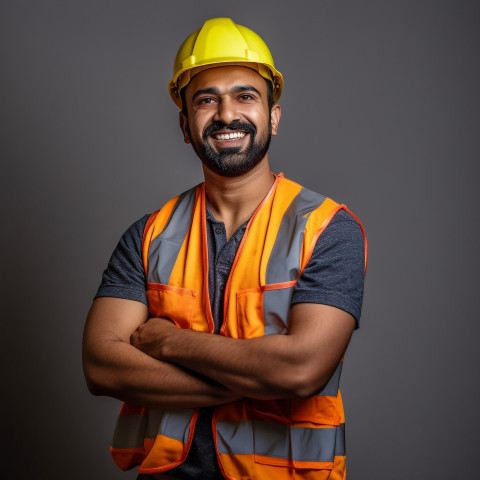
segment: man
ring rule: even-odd
[[[186,144],[190,142],[203,164],[205,182],[166,203],[159,211],[136,222],[123,236],[113,254],[87,320],[84,339],[84,369],[91,393],[111,396],[124,400],[111,449],[116,464],[124,470],[139,465],[139,478],[228,479],[340,479],[345,477],[344,413],[338,386],[344,352],[360,316],[365,262],[363,229],[344,206],[271,172],[268,157],[270,138],[277,135],[281,112],[277,102],[284,83],[264,42],[253,32],[224,18],[209,20],[182,44],[175,60],[174,75],[169,88],[173,100],[181,109],[180,124]]]

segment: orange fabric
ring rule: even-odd
[[[122,471],[126,471],[141,463],[145,457],[145,448],[127,449],[122,449],[110,447],[110,452],[115,463]]]
[[[149,452],[147,457],[142,461],[141,473],[154,473],[168,470],[182,463],[185,459],[188,453],[188,448],[182,441],[158,435],[157,439],[153,439],[148,443],[152,443],[147,448]],[[180,456],[177,461],[172,462],[171,459],[178,457],[179,454]]]
[[[236,253],[227,282],[225,289],[225,299],[230,299],[234,296],[230,294],[232,278],[232,273],[237,269],[237,265],[240,259],[244,259],[251,260],[255,259],[258,264],[258,253],[248,251],[244,253],[243,252],[247,238],[251,239],[250,231],[260,211],[261,212],[268,211],[271,207],[273,193],[277,190],[280,181],[284,176],[281,174],[276,178],[274,183],[266,196],[255,211],[247,225],[246,229]],[[228,302],[224,302],[224,307],[224,324],[220,333],[227,336],[232,336],[227,333],[225,328],[227,324],[225,320],[227,318],[229,306]],[[260,267],[257,264],[251,265],[245,271],[255,272]],[[267,240],[264,235],[260,243],[257,243],[257,248],[263,244],[267,245]],[[272,242],[270,249],[274,247]],[[257,224],[261,221],[259,220],[254,224]],[[237,335],[232,338],[239,338]]]
[[[156,217],[159,212],[159,210],[158,210],[153,213],[152,213],[147,221],[146,226],[145,224],[144,231],[142,237],[142,247],[145,243],[146,237],[146,235],[149,231],[152,224]]]
[[[180,288],[167,285],[151,284],[147,284],[147,295],[150,311],[157,317],[167,317],[175,323],[179,328],[192,329],[192,320],[193,310],[196,302],[197,292],[194,290]]]
[[[208,276],[208,267],[209,263],[208,256],[207,231],[206,210],[206,200],[205,185],[203,183],[201,197],[202,201],[201,208],[202,238],[203,240],[202,245],[203,278],[204,304],[205,308],[204,313],[205,313],[210,332],[213,332],[215,327],[213,316],[211,309],[211,305],[209,293]]]
[[[198,293],[192,311],[191,329],[206,332],[208,331],[213,332],[213,319],[206,321],[205,312],[210,312],[210,304],[208,296],[208,262],[205,268],[203,261],[207,247],[206,231],[204,227],[204,216],[205,194],[204,185],[196,188],[196,198],[190,228],[185,238],[170,276],[169,285],[185,289],[193,290]],[[211,319],[211,312],[207,318]]]
[[[238,325],[245,322],[253,326],[247,330],[259,332],[263,329],[263,308],[255,306],[261,301],[262,295],[260,290],[256,293],[250,291],[264,287],[266,283],[266,270],[269,258],[274,245],[283,215],[286,210],[301,189],[300,185],[294,183],[279,176],[269,192],[252,217],[248,225],[239,247],[230,273],[225,291],[224,316],[224,322],[220,334],[234,338],[244,338],[239,330]],[[237,321],[236,311],[237,295],[250,295],[249,304],[253,307],[246,310],[246,315]]]

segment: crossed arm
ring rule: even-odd
[[[331,306],[315,304],[296,304],[291,309],[289,323],[290,327],[286,335],[273,335],[243,340],[233,339],[207,333],[179,329],[166,318],[148,318],[147,307],[139,302],[105,297],[95,300],[86,322],[83,347],[84,371],[90,391],[94,394],[112,396],[134,404],[158,408],[184,408],[223,404],[243,397],[260,398],[307,398],[321,390],[330,377],[344,353],[356,321],[350,314]]]

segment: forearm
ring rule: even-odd
[[[165,360],[195,371],[220,383],[240,395],[255,398],[296,398],[306,396],[311,392],[304,393],[302,387],[305,382],[305,378],[308,373],[300,360],[301,356],[292,338],[286,335],[273,335],[246,340],[233,339],[215,335],[210,335],[192,331],[182,331],[175,335],[166,338],[159,355]]]
[[[133,404],[154,408],[192,408],[222,404],[236,400],[239,396],[218,383],[179,366],[157,360],[144,354],[128,343],[116,340],[99,340],[97,347],[84,354],[84,369],[90,391],[96,395],[108,395]]]

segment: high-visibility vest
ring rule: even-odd
[[[291,298],[296,282],[310,258],[318,238],[338,210],[347,208],[284,178],[280,173],[272,187],[249,221],[236,254],[225,289],[224,316],[220,334],[237,339],[245,339],[266,335],[287,333]],[[218,461],[225,478],[235,480],[259,479],[266,480],[300,479],[305,480],[342,480],[345,475],[344,413],[339,387],[342,361],[321,392],[306,400],[268,400],[246,399],[215,407],[212,426]],[[181,328],[213,333],[214,326],[208,291],[208,258],[205,185],[202,184],[169,201],[164,207],[150,217],[144,230],[143,251],[150,316],[155,317],[167,316]],[[150,409],[123,404],[118,418],[111,449],[114,460],[123,471],[138,465],[140,473],[157,473],[169,470],[185,461],[192,441],[198,409]]]

